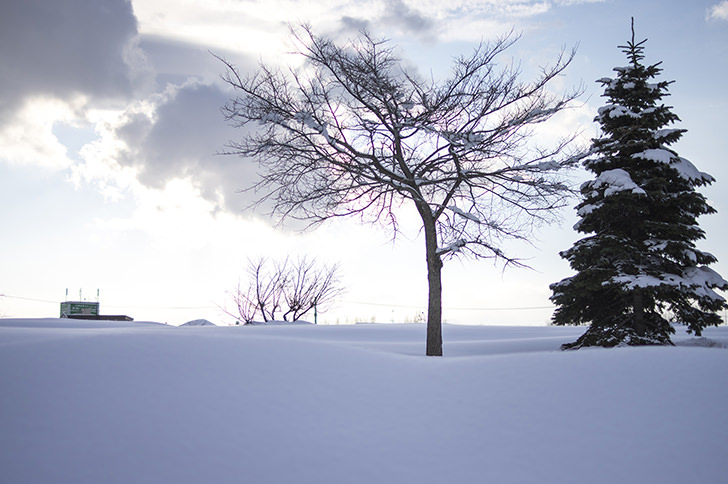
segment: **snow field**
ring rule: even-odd
[[[586,328],[444,326],[444,358],[424,358],[425,325],[178,327],[151,324],[46,320],[0,320],[0,483],[258,483],[633,483],[720,483],[728,476],[728,370],[728,327],[709,329],[703,339],[676,336],[678,347],[595,349],[561,353],[559,345],[576,339]]]

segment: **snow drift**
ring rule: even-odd
[[[445,358],[424,358],[425,325],[287,326],[230,327],[208,326],[183,328],[145,323],[50,320],[0,320],[0,385],[2,389],[0,481],[10,483],[265,483],[571,483],[721,483],[728,474],[728,438],[725,414],[728,407],[728,327],[708,329],[703,338],[675,337],[678,347],[597,349],[561,353],[557,348],[582,333],[585,328],[444,326]]]

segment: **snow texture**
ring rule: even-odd
[[[657,140],[663,139],[673,134],[678,133],[682,133],[686,131],[683,129],[659,129],[661,130],[657,130],[653,135],[653,138]]]
[[[631,178],[628,172],[622,169],[613,169],[602,172],[590,185],[595,189],[605,187],[604,196],[607,197],[616,193],[624,191],[630,191],[635,194],[645,194],[646,192],[635,183]]]
[[[549,161],[551,162],[540,162],[537,166],[540,171],[557,171],[561,169],[563,167],[561,163],[557,162]]]
[[[634,70],[635,68],[634,66],[628,65],[629,66],[614,67],[612,70],[621,74],[625,74]]]
[[[728,440],[725,414],[728,402],[728,327],[706,329],[702,339],[676,334],[676,347],[600,349],[561,353],[558,346],[579,336],[583,327],[482,327],[444,325],[445,358],[424,358],[425,325],[179,327],[150,324],[49,319],[45,320],[0,320],[0,386],[2,393],[0,456],[0,482],[18,484],[240,483],[353,484],[390,483],[547,483],[576,484],[724,482],[728,472]]]
[[[195,319],[197,320],[192,320],[185,323],[180,326],[205,326],[210,325],[214,326],[215,324],[205,319]]]
[[[645,274],[635,275],[623,275],[617,276],[611,279],[612,282],[623,285],[628,289],[654,287],[658,287],[663,285],[690,288],[692,293],[699,297],[722,301],[725,299],[715,292],[712,288],[728,288],[728,281],[724,280],[717,272],[706,266],[690,267],[685,269],[681,275],[671,274],[664,274],[659,277]]]
[[[581,217],[583,217],[591,213],[595,210],[599,208],[602,204],[586,204],[577,210],[577,214]]]
[[[467,243],[464,239],[459,239],[454,242],[438,249],[437,252],[438,255],[442,255],[448,253],[458,253],[461,249],[465,247]]]
[[[277,124],[284,124],[285,120],[283,117],[275,113],[270,113],[270,112],[262,115],[260,119],[260,124],[272,123]]]
[[[321,124],[316,121],[312,114],[302,111],[298,112],[294,115],[294,119],[299,120],[303,124],[313,130],[317,132],[324,137],[328,144],[332,145],[337,141],[329,135],[326,125]]]
[[[700,171],[687,159],[678,156],[669,150],[662,147],[657,149],[649,149],[632,155],[633,158],[643,159],[661,163],[669,164],[672,168],[676,169],[681,177],[690,181],[698,181],[713,182],[714,178],[710,175]]]
[[[640,118],[641,114],[633,111],[625,106],[611,104],[598,108],[598,116],[608,116],[611,118],[615,118],[625,116],[636,118]]]
[[[676,155],[668,149],[658,148],[660,149],[649,149],[632,155],[632,158],[639,158],[661,163],[670,164],[673,158],[676,158]]]
[[[460,216],[466,219],[479,223],[481,222],[477,215],[465,211],[457,207],[457,206],[452,205],[447,207],[450,210]]]

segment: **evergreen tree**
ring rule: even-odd
[[[600,124],[602,136],[593,140],[591,155],[583,165],[597,177],[581,185],[583,200],[576,208],[580,218],[574,229],[588,235],[562,254],[577,274],[552,285],[551,300],[558,306],[552,319],[556,325],[590,324],[588,330],[575,342],[564,345],[564,349],[597,346],[671,344],[672,322],[686,324],[689,331],[699,336],[705,327],[720,324],[721,319],[717,312],[727,307],[726,302],[714,289],[728,289],[728,282],[706,265],[716,262],[715,256],[695,248],[695,241],[705,237],[696,220],[698,216],[716,212],[695,188],[714,182],[710,175],[698,171],[691,162],[681,157],[669,146],[678,141],[687,130],[666,128],[680,119],[662,101],[671,82],[654,80],[661,71],[660,63],[646,66],[642,63],[645,40],[636,43],[632,24],[632,40],[625,46],[619,46],[629,59],[629,66],[615,68],[616,78],[603,78],[597,81],[603,85],[608,104],[599,109],[595,121]]]

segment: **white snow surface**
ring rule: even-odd
[[[708,182],[713,182],[714,178],[709,174],[699,171],[692,162],[676,155],[668,149],[660,148],[656,149],[649,149],[632,155],[633,158],[638,158],[668,164],[678,171],[679,175],[683,178],[690,181],[695,180],[702,180]]]
[[[187,322],[181,325],[182,326],[198,326],[215,325],[215,324],[205,319],[196,319]]]
[[[677,157],[674,153],[669,150],[662,148],[656,149],[648,149],[638,153],[632,155],[633,158],[639,158],[653,161],[661,163],[670,164],[672,159]]]
[[[448,209],[462,217],[469,220],[473,221],[480,224],[480,220],[477,215],[473,214],[474,213],[467,212],[454,205],[449,205],[451,206],[447,206]]]
[[[699,297],[704,297],[709,299],[721,301],[726,300],[712,289],[716,287],[721,288],[728,288],[728,281],[724,280],[718,273],[709,267],[705,266],[699,266],[695,267],[689,267],[683,271],[683,275],[670,274],[666,273],[659,277],[646,274],[634,275],[625,274],[611,278],[611,282],[624,285],[628,289],[652,287],[658,287],[663,285],[670,286],[678,286],[686,288],[690,288],[690,292]]]
[[[0,429],[0,482],[17,484],[240,483],[363,483],[648,483],[723,483],[728,475],[728,349],[728,327],[710,328],[698,339],[681,332],[674,339],[679,346],[558,351],[560,344],[575,340],[585,328],[444,326],[444,358],[424,357],[424,324],[332,326],[301,325],[238,327],[208,326],[182,328],[148,323],[0,319]]]
[[[660,129],[654,132],[653,134],[653,138],[657,139],[657,140],[665,138],[675,133],[682,133],[686,131],[685,129],[667,128],[665,129]]]
[[[633,118],[637,118],[641,117],[641,114],[633,111],[627,107],[620,105],[611,104],[598,108],[598,116],[608,116],[611,118],[615,118],[624,116],[628,116]]]
[[[624,191],[630,191],[636,194],[645,194],[646,192],[633,181],[627,171],[618,168],[618,169],[607,170],[603,172],[592,182],[590,182],[593,188],[597,188],[606,187],[604,194],[605,197]]]

